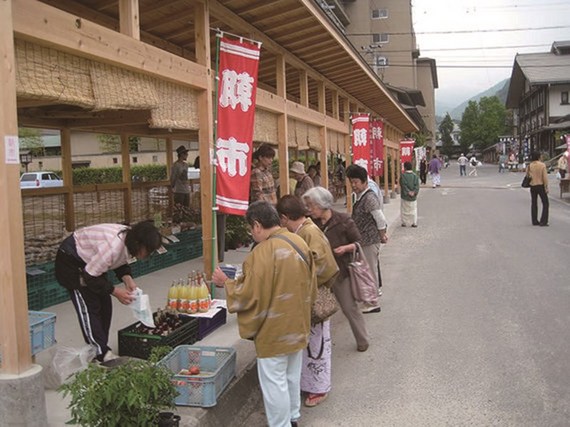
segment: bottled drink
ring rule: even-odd
[[[177,288],[176,282],[173,281],[168,293],[168,299],[167,304],[168,308],[170,308],[176,310],[178,307],[178,286]]]
[[[184,286],[183,279],[179,279],[178,282],[177,287],[176,285],[177,289],[178,300],[176,309],[181,313],[183,309],[182,304],[183,303],[182,299],[184,290]]]
[[[182,288],[181,294],[179,298],[180,302],[180,307],[179,311],[183,313],[188,313],[189,311],[190,299],[190,288],[188,284],[184,284]]]
[[[198,289],[194,280],[193,279],[190,285],[189,305],[189,309],[188,313],[194,314],[198,312]]]
[[[198,299],[199,311],[202,312],[207,312],[210,308],[210,297],[208,289],[205,280],[201,279],[200,284],[198,290]]]

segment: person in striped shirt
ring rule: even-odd
[[[145,259],[162,246],[162,237],[152,221],[143,221],[131,227],[120,224],[101,224],[85,227],[77,230],[63,241],[57,253],[55,263],[55,276],[60,285],[69,291],[85,341],[96,348],[98,361],[102,362],[110,360],[116,357],[108,346],[108,339],[112,316],[112,295],[121,303],[128,306],[133,300],[133,292],[138,288],[132,277],[129,262],[134,259]],[[124,286],[115,286],[107,279],[107,272],[113,270],[119,280],[123,282]]]

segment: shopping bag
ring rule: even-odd
[[[359,243],[356,244],[355,250],[353,252],[352,260],[348,265],[352,293],[355,300],[370,305],[378,305],[378,286],[364,255],[362,248]]]

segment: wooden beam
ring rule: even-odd
[[[329,189],[328,164],[328,156],[329,148],[328,135],[327,128],[323,126],[319,130],[319,135],[321,150],[319,154],[319,159],[321,163],[320,173],[321,177],[321,185],[325,188]]]
[[[120,28],[120,32],[137,40],[140,40],[140,31],[139,8],[139,4],[138,0],[119,0],[119,8]]]
[[[200,39],[201,43],[196,43],[196,55],[207,73],[206,90],[201,92],[198,97],[199,135],[198,133],[200,162],[200,177],[201,207],[204,271],[209,279],[213,271],[213,264],[217,259],[216,243],[214,239],[214,216],[212,211],[213,189],[212,179],[213,175],[211,153],[215,153],[215,142],[213,138],[213,82],[211,75],[209,19],[210,14],[209,2],[202,3],[198,2],[194,7],[196,40]]]
[[[309,105],[308,86],[308,76],[306,71],[302,69],[299,73],[300,98],[300,104],[306,107],[310,106]]]
[[[92,113],[97,117],[81,119],[70,119],[66,121],[67,125],[72,129],[81,129],[85,128],[92,129],[102,128],[116,126],[121,127],[135,125],[143,125],[148,126],[150,116],[150,112],[147,110],[137,111],[123,111],[112,113],[107,112],[103,114]]]
[[[325,90],[325,86],[323,82],[319,82],[317,83],[318,103],[318,110],[321,114],[325,114],[326,112],[326,103]]]
[[[23,214],[21,192],[19,186],[20,171],[16,93],[16,70],[12,21],[12,1],[0,1],[0,49],[2,59],[0,63],[0,135],[2,147],[0,151],[0,221],[0,234],[2,238],[0,249],[0,347],[2,358],[1,373],[19,375],[29,370],[32,366],[28,312],[27,289],[25,272]]]
[[[131,223],[132,219],[132,190],[131,185],[132,181],[131,176],[130,148],[129,139],[129,135],[125,133],[121,133],[120,137],[121,141],[122,172],[122,182],[126,185],[126,189],[123,192],[125,222]]]
[[[280,55],[276,59],[276,68],[275,72],[276,78],[276,83],[277,95],[285,99],[287,95],[286,78],[286,64],[284,56]]]
[[[67,231],[71,231],[75,230],[75,215],[73,191],[72,155],[71,142],[71,131],[68,127],[61,129],[61,151],[62,175],[64,186],[70,187],[70,191],[66,192],[64,197],[65,225]]]
[[[207,68],[152,46],[88,21],[35,0],[13,0],[14,11],[13,16],[14,30],[16,37],[69,53],[145,74],[193,88],[204,89],[209,86]]]

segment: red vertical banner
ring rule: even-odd
[[[363,167],[367,170],[368,174],[370,174],[370,136],[369,138],[370,130],[370,119],[368,114],[359,114],[351,116],[352,130],[352,145],[353,163]]]
[[[371,169],[370,174],[375,177],[378,176],[383,176],[384,170],[384,126],[382,120],[376,120],[371,122]]]
[[[260,52],[260,47],[254,44],[222,38],[220,44],[219,72],[217,108],[217,125],[216,154],[217,164],[216,201],[220,212],[229,214],[244,215],[248,207],[255,110],[258,68]]]
[[[570,134],[566,134],[565,137],[565,141],[567,146],[566,149],[566,156],[570,163]]]
[[[415,142],[415,140],[401,140],[400,143],[400,152],[401,168],[403,171],[403,164],[406,162],[412,162],[413,158],[413,150]]]

